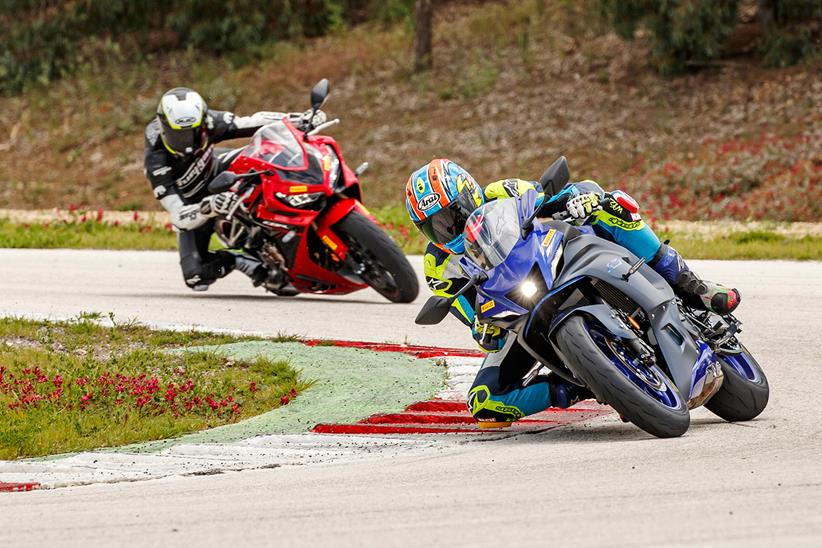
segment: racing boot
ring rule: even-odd
[[[269,270],[267,266],[257,259],[248,255],[223,251],[222,253],[230,254],[237,270],[241,271],[251,279],[253,286],[257,287],[265,283],[268,277]]]
[[[563,408],[567,408],[583,400],[595,397],[592,392],[586,388],[569,382],[554,374],[549,374],[548,377],[550,402],[552,407]]]
[[[742,299],[738,290],[716,283],[700,279],[695,273],[688,268],[681,256],[676,250],[666,244],[662,244],[649,265],[670,284],[679,298],[689,307],[700,310],[707,310],[720,315],[726,315],[732,313],[737,307]]]
[[[258,261],[248,258],[249,268],[253,266],[248,275],[251,279],[254,286],[257,287],[262,286],[267,290],[279,296],[294,296],[300,293],[294,287],[287,283],[286,279],[283,272],[275,267],[271,267]],[[241,269],[238,264],[238,269]]]
[[[211,259],[207,262],[200,264],[197,258],[191,257],[184,259],[182,265],[186,284],[193,290],[199,292],[207,291],[212,283],[233,271],[235,267],[235,259],[231,253],[223,251],[218,251],[210,255]]]

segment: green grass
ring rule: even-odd
[[[175,234],[163,228],[144,229],[147,225],[130,224],[117,226],[95,222],[25,226],[0,218],[0,248],[44,248],[93,249],[176,250],[177,246]],[[822,260],[822,237],[808,235],[799,237],[784,236],[774,231],[766,230],[750,230],[717,237],[704,238],[689,234],[663,232],[659,234],[661,239],[671,239],[674,246],[687,258],[700,259],[765,259]],[[425,251],[426,241],[409,220],[403,207],[389,206],[371,210],[381,224],[406,254],[421,254]],[[212,242],[212,249],[221,247],[215,237]]]
[[[196,332],[154,331],[132,321],[108,327],[100,324],[101,315],[92,313],[69,321],[55,322],[8,318],[0,319],[0,459],[40,456],[168,438],[230,423],[257,415],[286,403],[309,386],[287,362],[264,359],[235,360],[215,352],[182,350],[189,346],[204,347],[254,339]]]
[[[90,248],[124,250],[128,249],[151,250],[176,250],[176,235],[167,229],[146,224],[129,223],[116,226],[108,224],[89,221],[68,223],[58,222],[28,225],[15,223],[7,219],[0,219],[0,248],[28,248],[51,249],[59,248],[78,249],[86,249]]]
[[[768,231],[735,232],[725,236],[707,239],[695,237],[690,235],[679,237],[675,234],[660,234],[661,238],[671,238],[671,244],[685,257],[689,259],[748,260],[770,260],[781,259],[805,261],[810,260],[822,260],[822,237],[811,236],[789,237]]]

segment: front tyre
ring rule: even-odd
[[[419,283],[415,272],[403,253],[385,232],[368,218],[355,210],[335,225],[339,234],[349,247],[349,256],[364,269],[358,274],[367,284],[390,301],[397,303],[408,303],[415,300],[419,291]]]
[[[705,404],[706,408],[721,418],[730,422],[751,420],[760,414],[766,407],[769,399],[769,386],[766,376],[757,362],[742,344],[737,342],[733,351],[723,352],[722,348],[717,349],[716,354],[720,361],[724,376],[723,383],[715,395]]]
[[[682,436],[689,428],[690,417],[686,403],[680,397],[672,381],[656,366],[647,367],[615,336],[595,322],[575,314],[566,320],[558,329],[556,338],[558,346],[568,361],[567,365],[572,371],[599,399],[610,405],[625,418],[646,432],[661,438]]]

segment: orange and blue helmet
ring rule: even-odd
[[[426,237],[439,248],[450,253],[459,254],[464,253],[463,232],[468,216],[484,203],[484,194],[472,176],[464,169],[457,164],[447,159],[435,159],[411,174],[406,186],[406,205],[410,218]]]

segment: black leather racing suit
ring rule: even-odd
[[[237,267],[250,276],[259,264],[257,260],[224,252],[213,253],[208,251],[209,242],[214,229],[214,220],[200,212],[199,202],[209,194],[207,185],[216,175],[225,170],[241,149],[234,150],[214,148],[219,142],[240,137],[250,137],[258,128],[284,117],[298,123],[302,113],[259,112],[251,116],[239,117],[230,112],[209,109],[204,119],[208,132],[207,145],[189,155],[176,154],[166,147],[161,137],[159,121],[155,118],[145,128],[145,155],[144,162],[145,174],[152,187],[154,195],[171,215],[171,222],[177,230],[181,266],[185,282],[190,287],[204,288]]]

